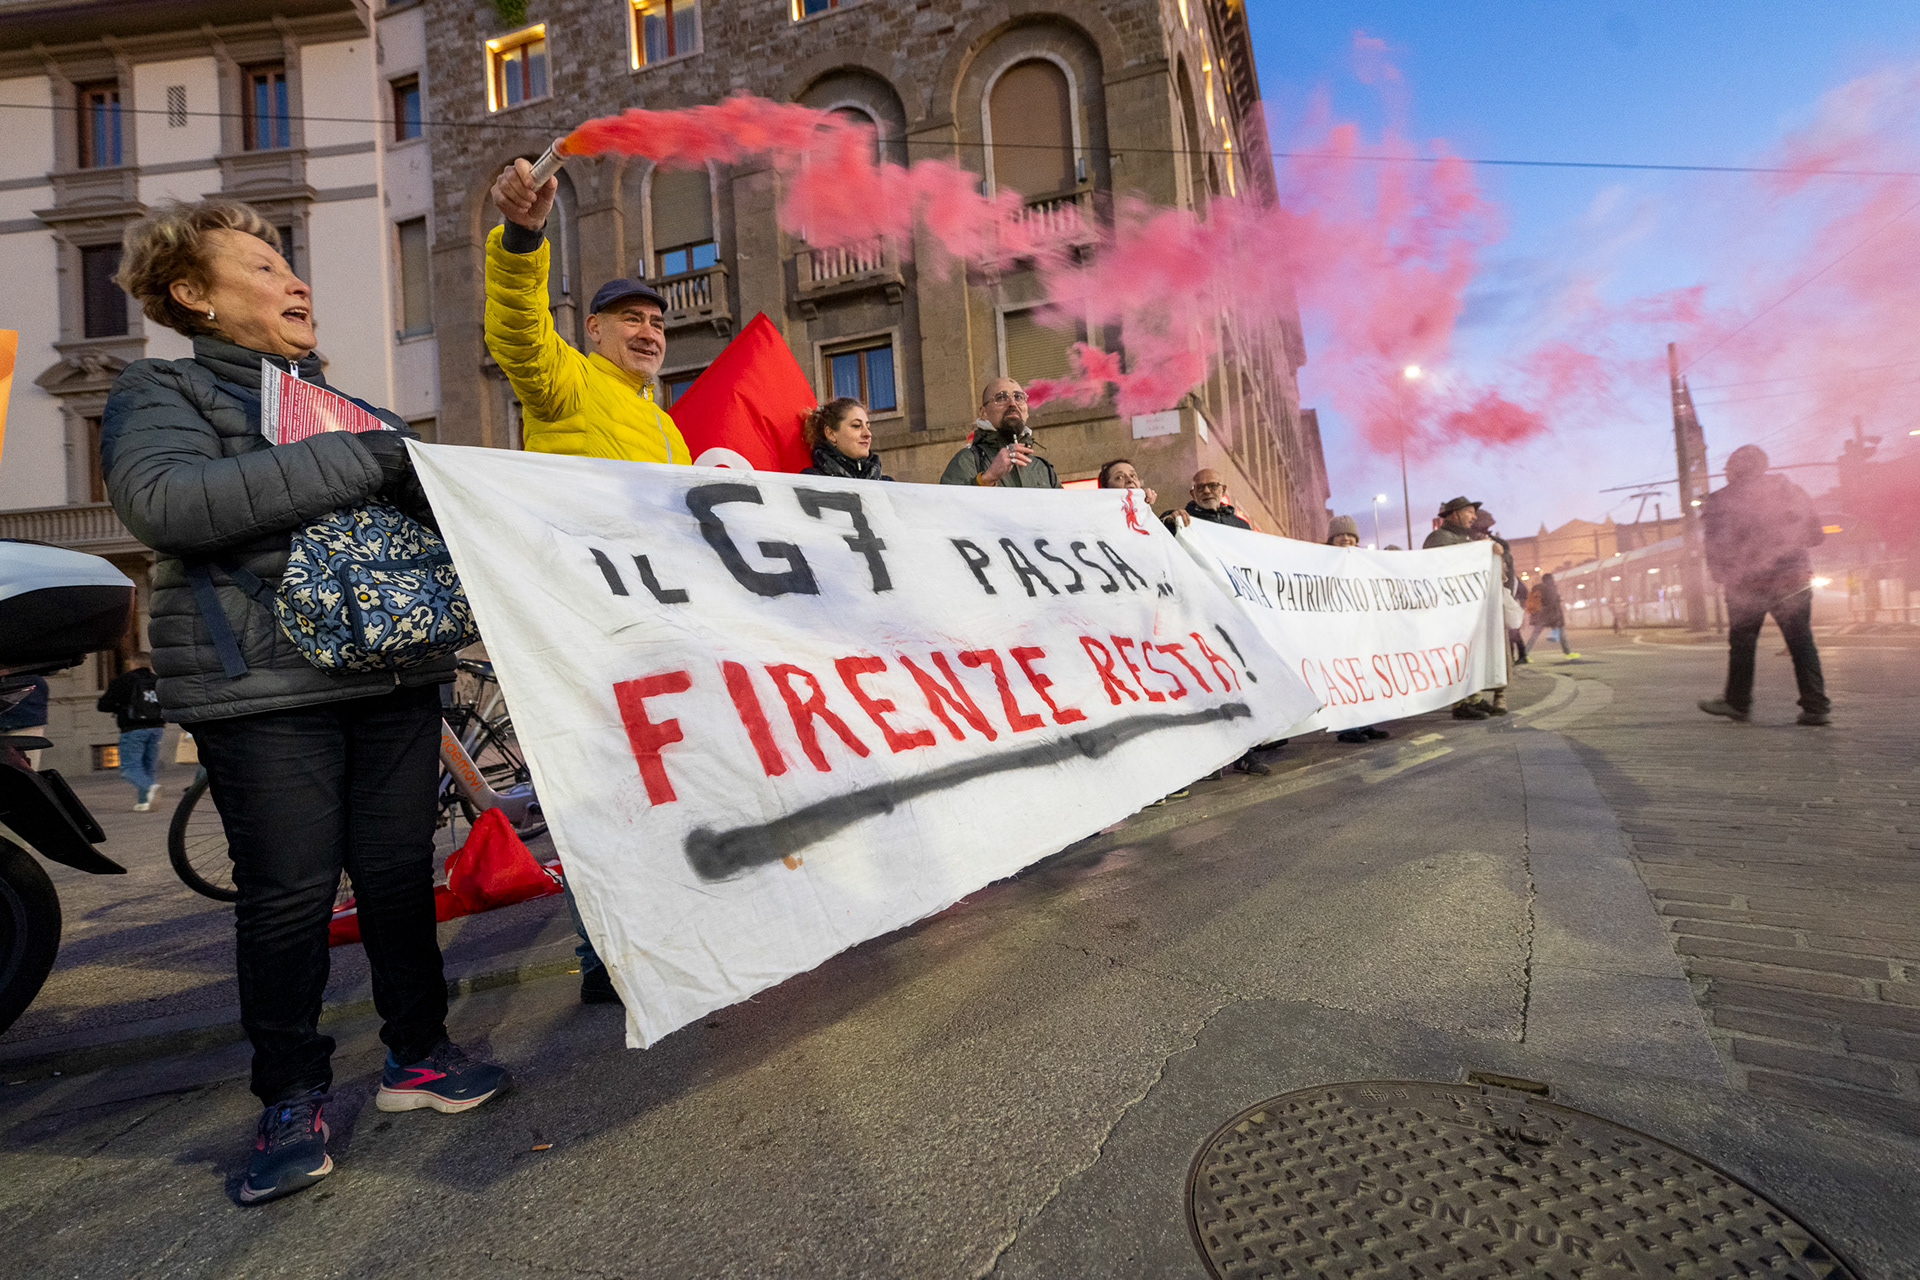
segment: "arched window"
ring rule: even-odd
[[[867,129],[873,136],[873,158],[875,165],[883,162],[884,157],[879,123],[868,111],[855,107],[840,107],[833,109],[832,114],[851,124]]]
[[[1065,73],[1051,61],[1036,59],[1016,64],[1000,75],[992,87],[988,111],[991,136],[991,163],[995,188],[1014,190],[1031,199],[1071,190],[1077,183],[1073,138],[1072,93]]]
[[[651,181],[650,208],[654,260],[651,276],[657,279],[712,267],[717,261],[709,171],[705,167],[685,170],[657,169]]]
[[[1184,134],[1183,146],[1186,151],[1185,161],[1189,177],[1190,199],[1194,208],[1204,206],[1206,189],[1202,166],[1203,139],[1199,128],[1192,83],[1183,61],[1177,71],[1177,83]]]
[[[580,252],[575,216],[576,194],[569,174],[562,171],[558,176],[559,181],[555,199],[544,233],[550,245],[548,285],[550,311],[558,334],[578,348],[585,350],[584,316],[578,276]]]

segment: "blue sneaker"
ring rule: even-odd
[[[334,1165],[325,1147],[330,1134],[322,1113],[331,1096],[319,1091],[266,1107],[260,1118],[254,1150],[237,1196],[242,1205],[258,1204],[303,1190],[331,1172]]]
[[[428,1107],[444,1113],[454,1113],[477,1107],[511,1085],[511,1078],[505,1067],[473,1060],[449,1040],[443,1038],[433,1051],[419,1062],[400,1066],[389,1052],[375,1102],[379,1110],[393,1112]]]

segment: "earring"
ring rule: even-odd
[[[206,316],[209,321],[216,319],[214,309],[210,307],[207,311]]]

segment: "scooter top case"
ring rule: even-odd
[[[115,646],[122,634],[135,599],[134,583],[103,558],[39,544],[0,540],[0,685],[20,683],[5,677],[72,666],[90,652]],[[36,771],[27,767],[20,743],[38,740],[0,738],[9,749],[0,750],[0,822],[46,858],[95,874],[121,874],[125,870],[92,847],[105,838],[97,823],[55,770]]]
[[[56,669],[74,663],[89,652],[112,648],[119,642],[135,597],[134,583],[109,562],[97,556],[35,543],[0,540],[0,670]]]

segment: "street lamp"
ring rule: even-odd
[[[1414,549],[1411,531],[1411,511],[1406,462],[1406,444],[1407,424],[1403,397],[1400,402],[1400,460],[1403,484],[1403,499],[1407,544],[1409,550]],[[1404,367],[1402,374],[1403,382],[1413,382],[1423,378],[1423,370],[1417,365],[1411,364]]]
[[[1388,495],[1380,494],[1373,497],[1373,522],[1375,526],[1376,538],[1375,545],[1376,549],[1381,543],[1381,539],[1378,515],[1379,515],[1379,505],[1388,500]]]

